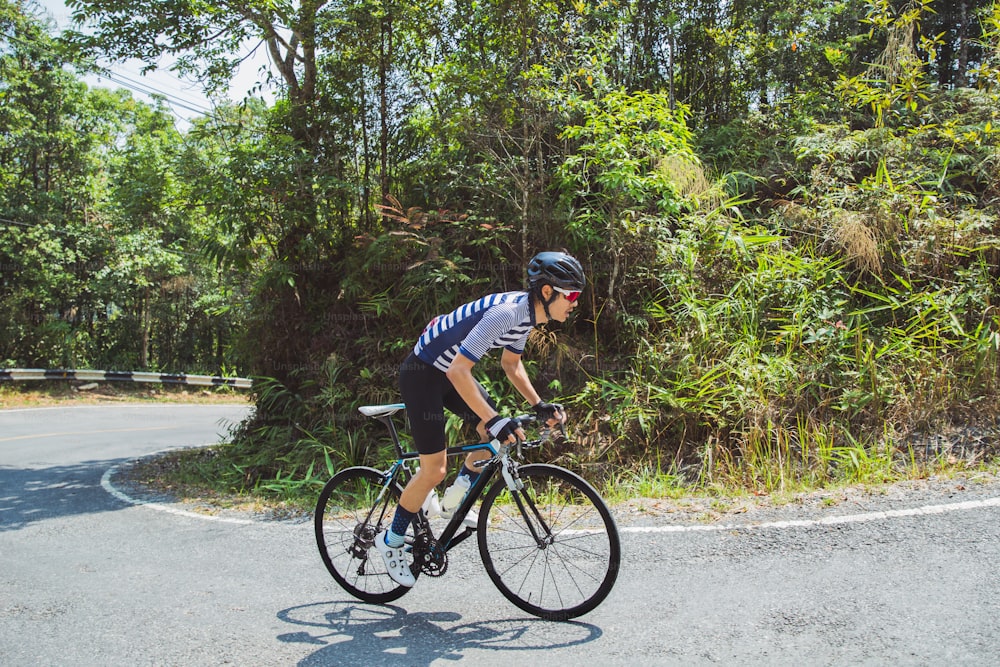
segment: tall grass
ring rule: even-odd
[[[847,483],[879,483],[926,473],[935,462],[913,447],[914,437],[969,417],[966,405],[995,399],[1000,348],[1000,314],[993,305],[997,299],[996,269],[986,259],[997,245],[997,231],[978,228],[974,239],[940,244],[929,259],[926,231],[939,228],[941,210],[929,207],[920,189],[886,187],[884,197],[868,202],[866,212],[843,211],[844,198],[814,197],[812,206],[776,206],[768,216],[751,221],[728,212],[692,211],[669,234],[656,235],[659,287],[646,297],[644,308],[650,323],[648,335],[636,344],[631,362],[612,375],[593,376],[573,398],[576,406],[603,426],[604,446],[592,446],[593,453],[616,464],[625,485],[633,470],[653,471],[664,459],[693,486],[783,491]],[[885,200],[897,208],[895,223],[886,223]]]

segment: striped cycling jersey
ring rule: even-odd
[[[458,308],[448,314],[435,317],[425,328],[414,348],[414,354],[420,359],[442,371],[447,371],[459,352],[476,363],[490,350],[502,347],[519,355],[523,352],[528,336],[534,324],[534,315],[527,292],[509,292],[488,295]]]

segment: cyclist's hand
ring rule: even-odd
[[[559,426],[565,424],[567,417],[564,409],[562,405],[557,403],[550,403],[540,402],[533,407],[538,418],[546,423],[550,427]]]
[[[507,443],[514,442],[516,438],[522,440],[526,439],[525,434],[514,420],[497,415],[485,423],[486,428],[491,435],[501,443]]]

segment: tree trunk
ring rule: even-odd
[[[968,85],[967,75],[969,56],[969,41],[970,37],[969,22],[968,0],[959,0],[957,9],[958,17],[958,39],[959,43],[958,58],[955,82],[956,87],[964,87]]]
[[[674,20],[672,17],[668,28],[667,32],[668,46],[668,74],[669,96],[669,107],[672,112],[676,109],[675,87],[674,79],[675,73],[675,64],[674,59],[675,51]]]
[[[361,181],[362,189],[362,199],[359,203],[359,210],[363,212],[366,229],[370,229],[372,221],[371,208],[371,190],[372,148],[368,125],[366,120],[368,104],[367,89],[364,77],[360,77],[360,124],[362,144],[361,154],[363,163],[361,167],[362,173]],[[384,194],[382,199],[379,203],[385,203]]]
[[[143,369],[147,369],[149,365],[150,330],[151,324],[149,301],[149,288],[146,286],[140,304],[140,315],[141,341],[139,365]]]
[[[389,134],[388,111],[388,73],[392,56],[392,37],[391,12],[386,12],[386,16],[382,19],[379,68],[380,144],[379,148],[380,156],[380,178],[381,200],[383,203],[389,193],[388,152]]]

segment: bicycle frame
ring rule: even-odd
[[[488,454],[485,464],[476,482],[469,490],[440,535],[435,537],[428,519],[423,512],[419,512],[414,520],[418,533],[423,530],[436,539],[446,553],[475,533],[477,529],[466,526],[462,533],[458,533],[469,511],[480,498],[493,479],[498,469],[501,469],[507,459],[507,447],[503,447],[499,450],[494,446],[493,441],[446,448],[446,456],[451,457],[478,451],[482,451]],[[405,485],[413,475],[404,463],[419,459],[420,453],[411,451],[403,451],[392,417],[392,413],[381,415],[375,415],[374,418],[386,425],[390,433],[396,453],[397,459],[389,469],[384,472],[386,487],[398,474],[402,477]],[[517,503],[521,511],[526,512],[519,497]],[[403,408],[402,403],[391,407]],[[517,443],[520,446],[527,443]]]

